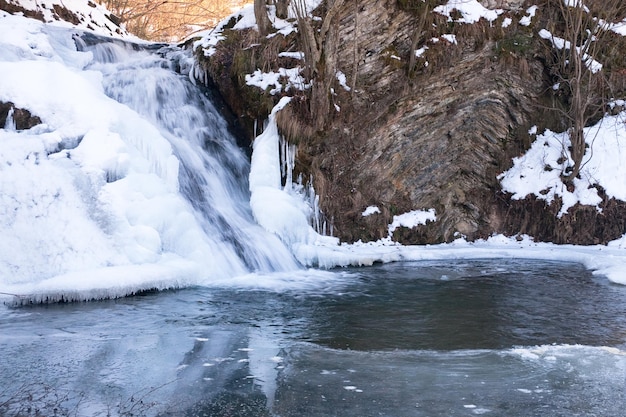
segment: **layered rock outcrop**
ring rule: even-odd
[[[315,188],[320,196],[320,206],[334,227],[334,233],[344,241],[373,240],[386,237],[393,216],[413,210],[436,209],[437,220],[415,229],[399,228],[393,236],[402,243],[433,243],[450,241],[461,235],[473,240],[501,232],[508,235],[529,234],[538,240],[581,244],[604,243],[626,233],[624,218],[626,206],[621,202],[605,199],[601,213],[594,208],[576,206],[564,216],[558,218],[559,200],[550,205],[534,199],[513,202],[502,190],[496,176],[510,167],[512,158],[524,152],[533,140],[527,132],[531,126],[561,128],[558,114],[550,111],[550,75],[545,60],[545,47],[528,26],[502,24],[509,15],[519,17],[525,2],[518,0],[483,1],[486,6],[506,8],[496,22],[481,21],[472,25],[456,23],[429,11],[425,22],[420,7],[427,3],[390,0],[361,0],[357,2],[341,2],[333,34],[329,35],[332,57],[326,57],[325,66],[319,70],[331,86],[327,98],[332,105],[318,106],[315,98],[298,97],[284,115],[280,124],[286,137],[298,143],[297,170],[313,178]],[[247,89],[231,76],[223,90],[227,99],[240,110],[242,94],[234,95],[232,91]],[[369,206],[378,206],[380,213],[365,217],[361,214]],[[324,129],[315,128],[318,117],[325,118]],[[212,78],[225,78],[213,65]],[[345,75],[345,84],[335,77],[335,70]],[[419,48],[419,57],[411,60],[415,45]],[[317,11],[323,19],[326,10]]]
[[[496,175],[506,167],[511,155],[521,150],[520,138],[530,125],[531,116],[544,86],[542,66],[521,57],[517,66],[501,62],[495,52],[495,42],[480,43],[473,37],[456,37],[458,45],[429,32],[425,39],[437,38],[437,43],[422,42],[435,53],[426,55],[417,63],[422,67],[413,78],[407,77],[405,63],[409,58],[412,33],[418,18],[397,9],[394,2],[363,1],[357,15],[348,9],[341,22],[343,44],[357,49],[356,54],[342,53],[337,66],[342,72],[354,75],[354,92],[343,92],[338,100],[347,104],[334,119],[329,133],[320,139],[326,151],[320,152],[314,146],[300,145],[301,152],[310,153],[317,186],[323,182],[322,206],[335,220],[335,230],[346,240],[383,238],[391,216],[412,210],[435,208],[439,220],[425,228],[401,232],[400,240],[412,243],[450,241],[460,234],[470,238],[482,237],[493,232],[491,206],[498,193]],[[369,204],[381,208],[381,214],[365,218],[360,214]]]

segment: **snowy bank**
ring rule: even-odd
[[[138,40],[135,36],[128,33],[124,27],[120,25],[119,19],[115,17],[102,5],[92,1],[82,0],[52,0],[44,2],[33,0],[6,0],[7,4],[21,11],[27,16],[35,16],[43,22],[56,26],[70,29],[77,28],[90,31],[99,35]]]

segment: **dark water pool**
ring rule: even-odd
[[[626,287],[614,285],[576,265],[553,262],[520,260],[464,261],[399,263],[343,271],[332,284],[279,291],[232,287],[205,287],[144,295],[109,301],[0,309],[0,415],[52,415],[56,415],[273,416],[626,416]]]

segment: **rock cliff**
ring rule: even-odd
[[[529,234],[537,240],[581,244],[604,243],[625,234],[625,203],[605,198],[599,210],[578,205],[559,218],[559,200],[549,205],[533,198],[514,202],[501,188],[496,176],[510,167],[512,158],[527,150],[532,140],[528,132],[531,127],[562,129],[560,114],[553,111],[555,97],[549,88],[552,82],[545,47],[530,25],[506,25],[504,19],[523,16],[528,5],[519,0],[483,1],[484,6],[504,8],[495,21],[481,20],[473,24],[460,24],[432,11],[434,1],[360,0],[356,2],[334,1],[333,22],[324,41],[327,49],[318,66],[308,70],[330,87],[326,94],[299,93],[279,119],[279,126],[290,142],[298,143],[297,171],[312,179],[326,217],[333,222],[334,234],[345,241],[372,240],[386,237],[393,216],[413,210],[435,208],[438,220],[415,229],[397,229],[393,238],[404,243],[432,243],[450,241],[461,235],[473,240],[501,232],[510,235]],[[260,38],[251,31],[245,35],[232,33],[231,40],[218,43],[217,53],[204,64],[236,114],[249,115],[249,121],[271,108],[272,97],[254,92],[243,81],[243,73],[261,65],[272,66],[270,51],[302,50],[297,36]],[[331,14],[328,1],[315,12],[322,20]],[[365,217],[361,215],[367,206],[378,206],[380,213]],[[334,76],[337,71],[345,76],[345,82]],[[255,50],[244,57],[243,50]],[[550,19],[548,14],[534,19]],[[250,109],[262,111],[250,115]],[[420,51],[412,58],[416,46]]]

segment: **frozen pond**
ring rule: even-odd
[[[511,259],[398,263],[339,271],[336,279],[311,287],[281,291],[231,287],[198,287],[172,292],[150,293],[118,300],[15,308],[0,307],[0,414],[15,415],[20,405],[72,415],[265,416],[618,416],[626,409],[626,288],[596,277],[578,265]]]

